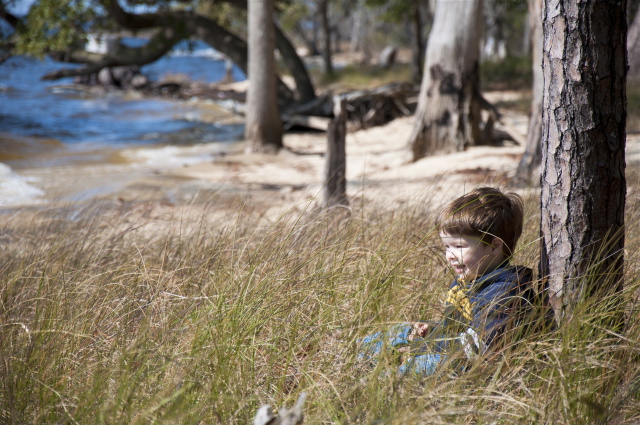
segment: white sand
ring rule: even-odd
[[[40,202],[65,201],[83,201],[96,198],[105,198],[121,202],[134,201],[161,201],[166,204],[188,201],[198,194],[227,191],[261,198],[261,204],[269,210],[264,214],[274,214],[319,197],[322,187],[326,134],[285,134],[284,143],[287,148],[275,156],[242,153],[242,143],[224,146],[219,143],[182,147],[129,149],[122,152],[124,163],[87,166],[59,167],[52,169],[24,170],[21,174],[29,179],[29,184],[44,192]],[[514,173],[524,149],[522,145],[509,144],[501,147],[473,147],[463,152],[428,157],[414,163],[407,163],[409,155],[408,139],[414,122],[414,117],[405,117],[383,126],[350,133],[347,137],[347,159],[348,197],[372,200],[393,208],[415,199],[441,200],[443,196],[450,199],[480,184],[503,186]],[[527,116],[503,110],[503,122],[526,139]],[[628,138],[628,166],[637,166],[640,156],[638,136]],[[509,93],[487,93],[489,101],[496,101],[497,96],[514,96]]]

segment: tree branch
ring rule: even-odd
[[[127,12],[122,8],[117,0],[102,0],[101,2],[112,19],[119,25],[126,29],[135,30],[158,28],[164,28],[144,47],[135,49],[122,46],[115,52],[99,58],[93,58],[76,51],[70,55],[72,60],[82,63],[88,63],[88,66],[78,69],[65,69],[46,75],[42,79],[50,80],[73,76],[86,75],[96,72],[105,67],[132,65],[142,66],[157,60],[170,50],[177,42],[189,35],[195,36],[208,44],[228,57],[248,75],[247,68],[248,59],[246,42],[234,34],[228,31],[210,19],[190,12],[181,11],[135,14]],[[288,104],[294,100],[293,92],[278,78],[278,95],[281,103]],[[246,8],[246,0],[222,0],[242,8]]]
[[[160,58],[173,48],[173,46],[183,38],[181,34],[170,28],[161,29],[147,44],[139,48],[131,48],[120,44],[115,52],[110,52],[104,55],[98,55],[85,52],[74,52],[69,55],[74,62],[88,64],[84,67],[75,69],[63,69],[46,75],[41,78],[44,80],[54,80],[67,77],[71,77],[91,74],[99,71],[104,68],[109,67],[132,65],[142,66],[155,61]]]
[[[276,47],[280,52],[295,81],[297,89],[299,93],[299,103],[306,103],[316,99],[315,91],[305,65],[295,50],[295,48],[290,41],[279,27],[278,25],[275,25],[276,37]]]
[[[22,21],[14,15],[7,11],[4,2],[0,1],[0,18],[4,19],[7,23],[15,29],[20,23]]]
[[[195,36],[230,58],[248,76],[248,50],[246,42],[234,34],[219,25],[209,18],[189,12],[180,11],[166,12],[155,14],[131,14],[122,9],[117,0],[102,0],[110,15],[118,24],[128,29],[145,29],[165,26],[178,27],[183,31]],[[278,95],[281,103],[286,104],[290,103],[294,100],[293,92],[278,77]],[[246,8],[246,0],[222,0],[237,6]]]

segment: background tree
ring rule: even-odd
[[[413,81],[420,82],[422,78],[422,68],[424,61],[424,44],[423,29],[431,25],[432,18],[428,6],[428,1],[422,0],[366,0],[366,4],[370,7],[375,7],[384,8],[384,12],[381,17],[385,22],[389,22],[397,24],[405,23],[408,27],[409,37],[409,43],[411,47],[411,72]]]
[[[17,16],[9,11],[4,3],[0,0],[0,20],[6,22],[6,26],[0,25],[0,64],[9,59],[12,55],[15,47],[14,42],[10,37],[15,31],[21,21]]]
[[[449,153],[463,150],[466,146],[483,143],[483,136],[480,126],[479,57],[479,46],[482,30],[481,24],[482,0],[465,0],[453,2],[445,0],[438,0],[436,7],[433,26],[428,42],[424,70],[414,128],[409,140],[412,153],[412,160],[416,161],[425,156],[440,153]]]
[[[528,0],[529,21],[531,36],[531,49],[533,78],[532,91],[532,99],[527,136],[527,144],[523,155],[516,171],[516,179],[519,183],[524,184],[532,183],[535,175],[535,171],[539,169],[542,155],[542,144],[541,140],[542,128],[542,101],[544,86],[544,81],[542,69],[542,43],[543,39],[542,30],[542,0]],[[537,179],[536,184],[540,183]]]
[[[332,54],[331,37],[331,26],[329,22],[329,15],[328,10],[329,4],[329,0],[317,0],[317,8],[320,19],[322,30],[322,55],[325,74],[333,74]]]
[[[542,125],[542,172],[541,217],[542,249],[541,270],[548,279],[551,301],[558,319],[570,314],[576,302],[585,297],[619,291],[622,287],[625,194],[626,54],[626,1],[588,0],[579,3],[572,0],[545,2],[543,20],[543,57],[544,89]]]
[[[97,0],[98,8],[95,4],[76,0],[63,3],[49,0],[42,0],[33,4],[23,25],[18,25],[16,53],[38,56],[48,54],[60,60],[84,64],[86,66],[60,70],[45,77],[52,79],[92,74],[106,67],[133,65],[141,66],[151,63],[170,51],[175,44],[185,39],[199,39],[227,56],[244,72],[248,73],[247,43],[238,35],[238,28],[231,25],[234,21],[224,18],[232,13],[246,13],[247,0],[222,0],[212,3],[207,7],[193,0],[185,0],[178,2],[158,2],[151,6],[144,2],[146,13],[133,13],[131,8],[123,8],[118,0]],[[315,97],[313,86],[305,67],[285,34],[277,29],[277,45],[287,66],[296,82],[296,91],[292,90],[278,78],[277,83],[279,104],[287,106],[295,102],[307,102]],[[150,42],[139,48],[133,48],[120,44],[118,48],[106,54],[90,54],[83,50],[89,33],[117,32],[123,30],[150,35]],[[131,1],[129,5],[139,4]]]
[[[273,19],[273,0],[248,0],[249,59],[249,86],[247,96],[247,107],[245,121],[245,138],[247,142],[246,152],[259,152],[276,153],[282,146],[282,140],[283,128],[278,109],[276,90],[276,77],[274,51],[275,45],[275,25]]]
[[[628,54],[629,68],[629,78],[635,80],[640,80],[640,13],[635,12],[634,18],[630,23],[627,42],[628,42],[628,48],[629,56]],[[637,10],[636,6],[635,10]]]

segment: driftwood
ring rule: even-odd
[[[290,129],[295,126],[303,127],[318,130],[324,131],[328,131],[330,125],[331,119],[329,118],[315,116],[295,115],[283,114],[281,118],[284,123],[284,127],[285,131]]]
[[[331,121],[327,134],[327,152],[325,160],[325,177],[322,203],[323,208],[329,208],[335,206],[348,206],[348,201],[346,195],[346,153],[345,149],[346,131],[346,117],[345,100],[338,97],[334,101],[335,106],[334,111],[335,118]]]
[[[273,412],[269,405],[265,405],[259,408],[254,420],[253,425],[297,425],[303,423],[303,408],[307,395],[303,392],[299,397],[294,408],[290,411],[285,408],[279,409],[277,417]]]
[[[387,85],[371,90],[363,90],[333,95],[329,93],[318,97],[312,101],[287,108],[280,114],[286,131],[298,127],[328,132],[332,121],[336,116],[334,110],[337,102],[344,102],[347,126],[350,131],[383,125],[397,118],[414,114],[417,104],[418,89],[410,84],[400,83]],[[480,105],[486,116],[483,131],[483,139],[487,145],[495,145],[508,141],[523,145],[527,144],[523,136],[515,129],[503,120],[497,108],[483,97],[480,97]],[[204,90],[184,87],[179,90],[177,96],[183,98],[194,96],[211,99],[220,107],[234,114],[244,116],[246,109],[243,94],[229,91],[215,95]],[[149,87],[154,87],[152,83]]]
[[[351,130],[363,129],[386,124],[396,118],[413,114],[417,104],[416,98],[417,88],[405,83],[382,86],[375,89],[350,92],[338,95],[326,94],[306,103],[288,108],[282,112],[281,116],[286,130],[296,126],[324,131],[328,130],[331,119],[335,117],[334,110],[336,98],[343,100],[345,104],[347,124]],[[243,114],[245,107],[240,101],[225,101],[215,102],[222,108],[236,114]]]
[[[409,84],[402,83],[387,85],[371,90],[366,90],[344,93],[336,96],[340,99],[345,101],[347,114],[346,118],[349,127],[354,130],[368,128],[383,125],[397,118],[413,114],[417,105],[416,98],[417,88]],[[326,94],[311,102],[291,108],[286,112],[291,115],[317,116],[331,118],[335,116],[333,111],[336,97],[330,94]]]

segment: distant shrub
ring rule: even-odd
[[[480,66],[481,86],[483,90],[530,89],[533,81],[532,62],[531,57],[527,56],[521,56],[517,57],[508,57],[502,60],[496,61],[489,60],[482,62]]]

